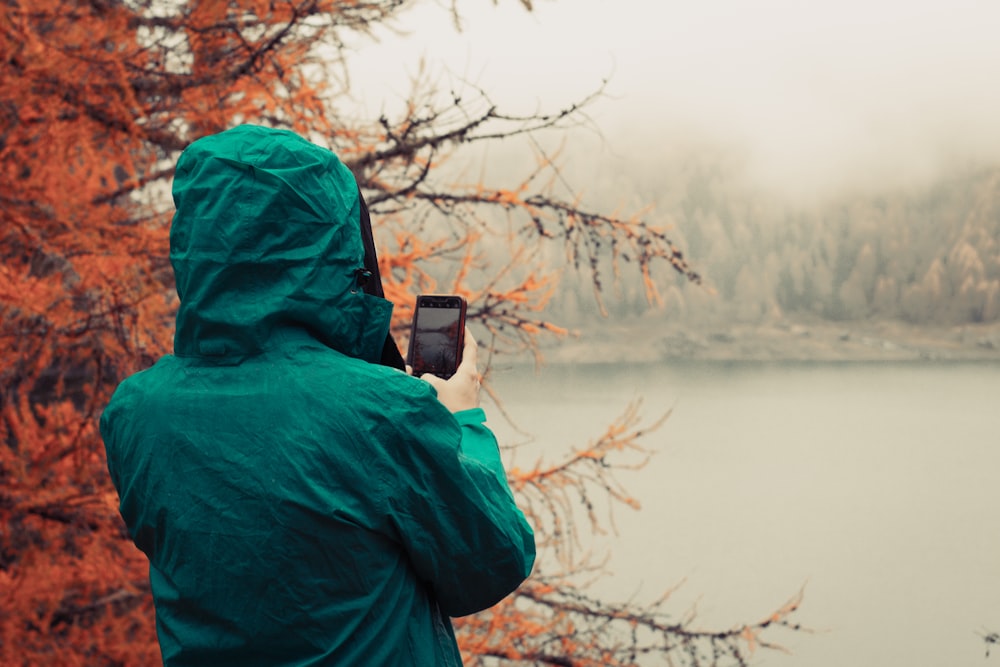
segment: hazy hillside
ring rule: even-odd
[[[660,336],[656,349],[668,356],[746,356],[841,357],[927,356],[968,357],[991,356],[1000,344],[1000,209],[1000,169],[977,169],[915,187],[848,195],[809,205],[787,203],[773,196],[735,186],[724,167],[693,162],[604,179],[598,198],[606,207],[620,206],[624,194],[632,207],[648,201],[656,205],[653,217],[673,223],[672,235],[705,278],[703,287],[670,277],[663,282],[663,307],[649,313],[639,281],[627,273],[606,299],[610,322],[599,319],[586,277],[569,274],[560,295],[549,309],[553,318],[589,331],[592,341],[646,335]],[[719,352],[737,338],[745,340],[761,338],[741,351]],[[857,349],[843,349],[851,341]]]

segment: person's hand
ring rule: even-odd
[[[439,401],[453,413],[478,407],[479,403],[480,379],[477,366],[477,358],[478,350],[476,342],[467,326],[465,332],[462,360],[455,373],[452,377],[446,380],[429,373],[422,375],[421,379],[432,385],[436,390]]]

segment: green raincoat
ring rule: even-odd
[[[179,158],[174,185],[175,215],[171,232],[171,256],[180,301],[173,354],[121,383],[100,420],[111,476],[119,493],[121,513],[137,546],[148,556],[160,647],[167,667],[430,666],[462,664],[449,618],[488,608],[513,590],[530,572],[534,558],[534,535],[511,496],[495,440],[480,409],[450,414],[428,383],[377,363],[389,326],[392,304],[357,288],[364,252],[358,224],[359,196],[353,176],[334,154],[287,132],[243,126],[194,142]]]

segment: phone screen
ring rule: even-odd
[[[421,295],[417,300],[410,340],[409,360],[414,376],[430,373],[443,378],[449,378],[454,374],[460,362],[464,336],[466,307],[464,299],[458,296],[439,296]]]

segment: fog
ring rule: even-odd
[[[444,69],[485,89],[503,108],[518,111],[561,108],[593,91],[603,79],[609,79],[607,95],[588,111],[609,152],[647,164],[701,151],[730,156],[750,185],[797,198],[836,194],[848,189],[871,189],[923,183],[953,168],[1000,161],[1000,86],[995,84],[1000,67],[1000,3],[969,0],[844,0],[840,2],[711,0],[696,3],[659,0],[569,0],[536,2],[530,14],[515,0],[460,2],[465,19],[461,33],[454,31],[445,2],[428,1],[402,14],[397,26],[407,34],[376,33],[379,43],[361,42],[352,60],[355,91],[364,107],[374,114],[404,97],[422,56],[439,73]]]
[[[358,102],[372,115],[399,104],[420,61],[477,85],[506,111],[560,110],[609,80],[606,96],[587,110],[592,122],[570,144],[588,151],[568,163],[573,189],[621,193],[630,207],[654,201],[658,213],[677,222],[678,241],[720,295],[786,325],[803,313],[834,319],[830,328],[793,326],[781,338],[742,337],[721,326],[704,337],[687,325],[705,290],[681,287],[654,325],[614,331],[605,350],[588,337],[578,348],[558,343],[568,360],[546,376],[501,374],[507,408],[547,447],[579,426],[581,442],[604,426],[587,420],[637,392],[652,406],[672,405],[671,391],[684,396],[664,430],[664,454],[642,473],[652,486],[630,529],[625,517],[614,556],[620,590],[661,590],[690,574],[690,587],[713,610],[746,620],[808,578],[802,621],[821,632],[791,639],[792,656],[762,652],[752,662],[771,665],[938,665],[982,662],[981,629],[995,631],[996,570],[995,489],[984,470],[996,419],[978,398],[996,395],[994,367],[937,365],[959,349],[1000,351],[1000,336],[987,339],[944,311],[967,298],[941,285],[982,285],[979,320],[994,321],[1000,303],[996,256],[997,174],[967,176],[975,165],[1000,166],[1000,2],[960,0],[700,0],[540,0],[529,14],[514,0],[462,0],[466,23],[456,34],[444,0],[427,2],[401,17],[402,37],[376,32],[381,43],[364,45],[352,61]],[[859,326],[872,311],[927,323],[960,323],[961,338],[930,349],[907,332]],[[756,365],[690,363],[690,356],[717,361],[732,353],[754,358],[936,360],[922,365]],[[640,355],[653,348],[675,355],[659,364],[644,357],[609,381],[614,364],[588,366],[577,361],[620,360],[626,347]],[[723,165],[724,178],[704,177],[686,194],[684,163]],[[785,216],[784,204],[758,192],[818,205],[819,215]],[[595,318],[564,291],[557,302],[562,318]],[[926,191],[880,201],[876,191],[926,187]],[[790,230],[779,238],[762,232],[772,219]],[[965,173],[946,188],[929,188],[938,178]],[[687,311],[675,339],[662,334]],[[871,296],[886,287],[886,302]],[[885,249],[877,263],[871,248]]]

